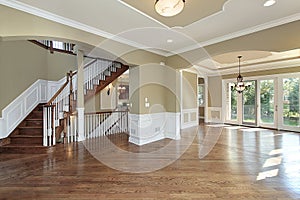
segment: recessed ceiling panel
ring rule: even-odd
[[[248,61],[255,60],[259,59],[266,58],[272,55],[272,53],[271,52],[261,51],[242,51],[240,52],[232,52],[219,55],[213,57],[213,61],[214,60],[223,65],[228,64],[237,63],[238,61],[238,60],[237,56],[241,55],[242,57],[241,61]]]
[[[119,0],[149,16],[169,27],[174,27],[178,26],[180,27],[184,27],[202,19],[206,17],[214,14],[218,12],[222,11],[223,5],[227,0],[186,0],[185,6],[183,11],[177,15],[172,17],[164,17],[159,15],[154,9],[155,0]]]

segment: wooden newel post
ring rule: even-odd
[[[64,112],[64,130],[63,128],[64,137],[62,141],[64,145],[65,144],[67,143],[67,142],[68,124],[69,126],[68,121],[68,117],[69,117],[67,112]]]

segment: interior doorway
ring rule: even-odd
[[[198,77],[198,96],[197,94],[198,98],[198,109],[199,117],[198,115],[199,121],[199,126],[202,123],[204,123],[205,115],[205,79],[200,77]]]

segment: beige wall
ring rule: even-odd
[[[113,110],[117,108],[117,88],[116,81],[115,81],[101,91],[100,98],[100,108],[106,110],[104,109]],[[110,87],[110,91],[108,95],[108,90]]]
[[[213,77],[208,77],[208,107],[222,107],[222,79],[220,76],[217,76]]]
[[[149,64],[142,66],[131,68],[129,73],[130,81],[130,101],[131,105],[130,112],[136,114],[143,114],[163,112],[179,112],[179,103],[178,99],[179,87],[179,76],[177,71],[171,68],[162,65],[156,64]],[[148,107],[145,106],[145,98],[147,98],[150,106]]]
[[[14,99],[25,90],[38,79],[45,79],[47,74],[45,66],[47,65],[46,60],[46,54],[37,47],[33,47],[29,42],[24,41],[20,42],[16,41],[9,42],[0,42],[0,101],[0,112]]]
[[[105,88],[100,92],[99,92],[86,101],[85,102],[85,112],[99,112],[105,110],[113,110],[117,108],[117,80],[113,82],[112,83],[109,87],[110,87],[110,92],[109,96],[107,93],[108,89],[108,86]]]
[[[126,62],[131,64],[140,65],[147,63],[158,63],[162,61],[165,61],[165,57],[152,53],[142,50],[104,38],[98,35],[93,34],[73,28],[42,18],[20,11],[1,5],[0,6],[0,38],[1,36],[3,41],[12,40],[43,39],[54,39],[56,38],[61,41],[72,41],[76,44],[83,44],[83,46],[97,47],[113,55],[112,57],[107,59],[122,59]],[[84,52],[87,54],[90,52]],[[99,57],[103,57],[100,54]],[[93,48],[89,50],[92,51]]]
[[[84,102],[85,103],[84,107],[85,105],[85,109],[84,112],[88,113],[89,112],[97,112],[101,111],[100,106],[100,92],[95,95],[91,97],[91,98]]]
[[[197,78],[197,74],[192,73],[184,71],[182,73],[183,77],[182,84],[182,98],[183,102],[182,103],[182,108],[185,109],[190,109],[197,108],[197,83],[198,79]]]
[[[65,54],[57,53],[51,54],[46,50],[30,42],[26,41],[0,41],[0,98],[0,111],[1,111],[32,84],[39,79],[52,80],[58,80],[62,78],[70,69],[74,69],[75,63],[75,56]],[[2,112],[0,112],[0,116],[2,116]]]
[[[47,58],[46,56],[47,62],[47,72],[46,77],[47,75],[47,80],[60,80],[63,76],[67,75],[65,74],[71,70],[73,70],[71,71],[77,70],[76,56],[68,54],[63,53],[55,52],[52,54],[49,52],[47,52]]]
[[[174,56],[169,56],[166,60],[166,64],[171,67],[175,69],[182,69],[189,68],[193,65],[183,57],[180,55],[172,55]]]

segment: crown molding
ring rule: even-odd
[[[215,38],[202,42],[174,51],[167,53],[162,52],[158,50],[157,51],[151,47],[146,46],[123,38],[118,36],[101,30],[73,20],[63,17],[41,9],[34,7],[24,3],[19,2],[15,0],[0,0],[0,4],[22,11],[39,17],[59,23],[65,25],[87,32],[118,42],[140,49],[141,49],[166,57],[182,53],[218,43],[221,42],[249,34],[267,29],[295,21],[300,20],[300,13],[292,15],[276,20],[252,27],[239,31]],[[118,1],[124,4],[124,2],[120,0]]]
[[[153,48],[146,46],[140,44],[123,38],[118,36],[101,30],[85,24],[78,22],[74,20],[63,17],[44,10],[37,8],[21,2],[19,2],[15,0],[0,0],[0,4],[5,5],[5,6],[19,10],[36,16],[52,21],[65,25],[90,33],[121,43],[140,49],[143,49],[150,52],[163,56],[165,56],[165,54],[159,51],[155,51]]]
[[[283,68],[300,67],[300,58],[299,56],[288,59],[283,59],[267,62],[263,62],[251,64],[246,65],[241,68],[241,73],[253,72],[271,70]],[[223,69],[208,69],[204,67],[198,66],[196,66],[202,70],[204,70],[208,71],[207,76],[216,76],[216,74],[221,75],[227,75],[235,73],[237,73],[237,68],[233,67],[235,66],[229,68]]]
[[[222,42],[228,40],[246,35],[264,30],[278,26],[288,23],[294,22],[295,21],[300,20],[300,12],[296,14],[292,15],[282,18],[275,20],[262,24],[248,28],[219,37],[214,38],[209,40],[192,45],[167,54],[164,56],[171,56],[177,54],[183,53],[207,46]]]

